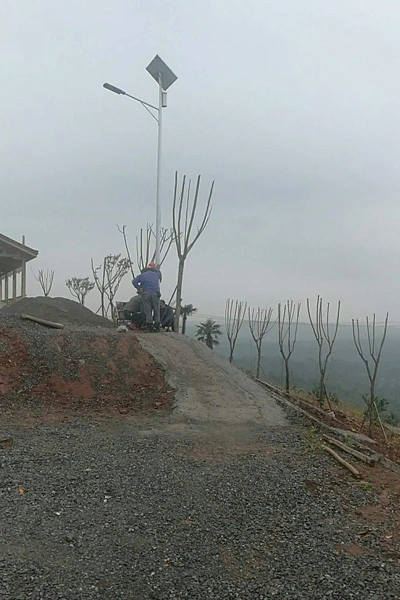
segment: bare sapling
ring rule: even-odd
[[[147,267],[150,262],[155,262],[156,256],[155,241],[156,237],[152,225],[147,224],[145,232],[142,227],[139,234],[136,238],[136,252],[137,264],[141,272]],[[157,267],[161,268],[168,255],[174,240],[174,236],[173,231],[166,228],[161,228],[160,249],[160,263]]]
[[[193,231],[195,218],[197,213],[200,191],[201,176],[198,175],[193,195],[191,192],[191,180],[189,180],[184,175],[180,183],[176,171],[175,176],[173,207],[172,215],[173,217],[173,234],[178,256],[178,273],[176,289],[176,308],[174,326],[175,331],[179,332],[179,327],[184,271],[185,263],[188,255],[206,228],[210,218],[212,209],[211,201],[214,187],[214,180],[211,184],[204,210],[200,223],[197,227],[197,231]]]
[[[74,277],[69,279],[65,282],[68,289],[71,295],[76,298],[81,305],[84,306],[86,297],[89,292],[95,287],[95,283],[90,281],[89,277],[81,278]]]
[[[296,306],[292,300],[289,300],[282,306],[279,302],[278,307],[278,340],[280,352],[282,356],[285,368],[285,389],[286,393],[289,393],[290,387],[290,382],[289,361],[293,353],[297,337],[298,324],[301,306],[299,302]]]
[[[54,277],[54,270],[47,269],[46,271],[39,269],[37,275],[33,272],[34,277],[38,282],[42,290],[44,297],[48,297],[51,291],[53,285]]]
[[[330,408],[332,408],[325,384],[328,364],[333,351],[333,347],[337,336],[340,314],[340,301],[338,301],[336,316],[334,322],[330,324],[330,303],[327,303],[325,313],[323,307],[323,299],[318,294],[317,299],[315,313],[315,322],[312,318],[309,299],[307,297],[307,311],[311,327],[318,346],[318,363],[319,373],[318,396],[318,401],[322,407],[326,399]]]
[[[260,374],[262,351],[262,344],[265,336],[273,327],[275,323],[271,323],[273,308],[263,309],[259,308],[255,309],[250,309],[249,307],[248,312],[249,326],[250,332],[256,346],[257,351],[256,378],[258,379]]]
[[[122,280],[128,272],[131,266],[131,261],[127,258],[123,258],[119,255],[109,255],[104,258],[102,265],[95,267],[92,258],[91,263],[92,271],[96,287],[99,291],[100,295],[101,304],[97,312],[101,311],[102,316],[114,319],[116,315],[114,300]]]
[[[247,310],[247,303],[241,302],[242,301],[227,299],[225,307],[225,326],[230,348],[229,361],[233,362],[234,351],[239,332],[242,326]]]
[[[155,246],[155,241],[156,237],[153,228],[153,226],[147,223],[145,231],[142,227],[138,236],[136,236],[136,261],[139,271],[143,271],[147,267],[150,262],[154,262],[156,253]],[[167,257],[174,240],[173,231],[166,228],[161,228],[160,251],[160,265],[157,267],[161,267]],[[123,237],[125,249],[131,266],[130,268],[133,279],[135,276],[129,246],[126,233],[126,225],[121,226],[117,225],[118,230]]]
[[[371,435],[372,426],[375,414],[382,429],[384,436],[387,442],[387,437],[381,421],[378,405],[378,400],[375,394],[375,387],[381,355],[387,332],[389,314],[387,312],[384,324],[382,337],[380,343],[377,342],[376,335],[376,316],[374,312],[372,322],[366,316],[366,329],[368,345],[368,351],[371,361],[371,365],[364,350],[361,341],[359,320],[352,319],[353,340],[358,353],[365,366],[370,385],[369,395],[366,399],[366,411],[365,415],[369,423],[369,432]]]

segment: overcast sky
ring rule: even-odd
[[[245,299],[252,305],[265,307],[290,298],[300,302],[319,294],[332,302],[342,299],[344,319],[389,311],[393,320],[400,320],[400,278],[399,273],[400,123],[400,4],[393,0],[211,0],[2,0],[0,7],[1,60],[1,162],[1,232],[19,240],[24,233],[28,244],[41,253],[31,268],[55,269],[54,295],[66,295],[65,278],[90,275],[90,257],[99,264],[105,254],[123,252],[123,243],[115,224],[126,224],[132,247],[138,229],[154,219],[157,125],[138,103],[102,89],[106,80],[152,103],[157,103],[157,85],[144,68],[158,53],[179,77],[168,93],[168,107],[164,112],[163,225],[170,225],[174,170],[193,176],[202,173],[204,199],[213,178],[216,182],[211,223],[188,258],[182,299],[196,305],[202,314],[222,315],[226,297]],[[175,257],[173,253],[164,271],[163,295],[169,296],[175,285]],[[121,288],[121,300],[132,295],[129,277]],[[28,292],[34,296],[40,291],[30,275]]]

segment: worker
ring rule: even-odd
[[[132,297],[128,302],[124,304],[123,308],[125,319],[131,321],[130,328],[134,330],[141,329],[144,322],[144,315],[141,296],[141,290],[138,288],[136,296]]]
[[[161,300],[160,303],[161,325],[161,327],[167,331],[174,330],[174,311],[172,307],[166,304],[164,300]]]
[[[140,289],[137,289],[137,294],[131,298],[128,302],[124,304],[123,309],[124,313],[137,313],[141,312],[142,308],[141,292]],[[125,317],[129,318],[127,315]]]
[[[134,278],[132,281],[133,286],[138,290],[140,290],[143,310],[145,315],[146,324],[148,331],[160,331],[160,282],[162,278],[161,273],[154,262],[150,262],[147,268],[144,269],[141,274]]]

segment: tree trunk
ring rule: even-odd
[[[370,384],[370,393],[371,403],[373,403],[375,399],[375,393],[374,386],[375,388],[375,383],[373,380]]]
[[[289,393],[290,386],[289,371],[289,361],[287,360],[285,360],[285,367],[286,383],[285,388],[287,393]]]
[[[182,288],[183,284],[184,264],[184,259],[180,259],[178,269],[178,274],[176,294],[176,306],[174,322],[174,331],[179,332],[180,311],[181,307]]]
[[[258,347],[257,348],[257,363],[256,374],[256,378],[259,379],[260,372],[261,354],[261,346],[260,346]]]
[[[320,374],[319,393],[319,402],[321,407],[323,406],[324,402],[324,374],[322,371]]]
[[[375,397],[375,392],[374,388],[375,386],[375,382],[371,380],[370,385],[370,396],[368,409],[369,425],[369,434],[371,435],[372,430],[373,418],[373,412]]]
[[[185,313],[183,314],[182,325],[182,334],[185,335],[186,333],[186,328],[187,314]]]
[[[231,347],[230,352],[229,358],[229,362],[231,363],[233,362],[233,358],[234,348]]]

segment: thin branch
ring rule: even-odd
[[[122,228],[118,225],[117,226],[118,231],[122,234],[124,241],[124,243],[128,259],[129,259],[132,278],[135,278],[135,276],[133,268],[133,261],[132,263],[129,247],[127,242],[126,231],[126,225],[123,225]]]

